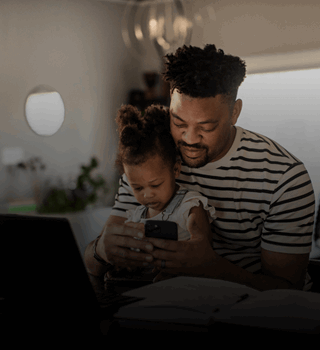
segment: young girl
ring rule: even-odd
[[[215,217],[215,209],[208,204],[208,199],[197,192],[188,190],[184,187],[177,184],[176,180],[180,174],[181,162],[173,139],[170,132],[170,113],[161,106],[156,105],[148,106],[143,116],[136,107],[125,105],[120,108],[116,119],[119,135],[119,150],[116,164],[121,172],[125,174],[135,197],[140,206],[127,212],[127,222],[144,222],[149,219],[156,220],[167,220],[175,222],[178,227],[178,240],[187,240],[191,237],[187,227],[189,216],[193,208],[201,206],[199,210],[204,211],[210,224]]]

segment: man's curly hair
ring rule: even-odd
[[[163,75],[164,80],[170,83],[170,88],[171,94],[175,88],[180,93],[196,98],[214,97],[219,94],[224,95],[229,103],[233,105],[237,95],[238,88],[245,78],[246,72],[246,67],[245,62],[238,57],[226,55],[222,49],[217,50],[215,45],[206,44],[204,49],[197,47],[183,45],[185,46],[178,48],[175,54],[167,54],[165,63],[166,69]]]
[[[116,119],[119,135],[119,148],[117,158],[115,163],[119,171],[123,174],[124,170],[123,165],[139,165],[143,163],[152,156],[159,155],[167,165],[173,168],[177,160],[178,152],[174,141],[170,131],[170,120],[169,111],[160,105],[152,105],[146,108],[143,115],[136,107],[130,105],[123,105],[119,110]]]

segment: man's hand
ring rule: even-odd
[[[148,266],[153,259],[152,255],[147,253],[153,251],[153,246],[144,240],[144,224],[140,223],[124,223],[126,219],[118,217],[110,217],[103,230],[102,235],[98,242],[96,249],[97,254],[103,259],[118,268],[129,268],[134,269],[135,267]],[[140,249],[140,253],[132,250],[129,248]]]
[[[172,274],[181,275],[205,277],[212,266],[213,258],[215,254],[212,249],[209,241],[197,238],[186,241],[170,241],[153,238],[150,238],[149,241],[156,247],[161,249],[156,249],[151,253],[154,258],[153,265],[157,267],[161,271]],[[162,271],[161,265],[163,259],[165,262],[165,267]]]
[[[155,278],[154,282],[169,278],[167,274],[193,276],[198,277],[206,277],[213,267],[215,259],[216,253],[213,251],[211,243],[211,231],[208,219],[202,207],[202,206],[191,208],[188,223],[188,230],[191,235],[191,239],[188,241],[172,241],[153,238],[146,238],[155,247],[161,249],[154,249],[151,253],[154,258],[153,265],[161,271],[159,275]],[[161,263],[163,259],[165,262],[165,268],[161,269]]]

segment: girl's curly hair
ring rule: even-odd
[[[175,88],[180,93],[196,98],[214,97],[219,94],[225,95],[230,103],[236,100],[237,90],[244,79],[246,74],[246,67],[245,62],[238,57],[226,55],[222,49],[217,50],[214,44],[207,44],[203,49],[196,47],[183,45],[185,46],[178,48],[175,54],[167,54],[165,63],[166,69],[163,75],[164,80],[170,83],[171,94]]]
[[[148,158],[157,154],[169,165],[173,167],[176,161],[178,153],[170,131],[170,120],[169,111],[162,106],[158,105],[152,105],[147,107],[143,115],[137,108],[131,105],[124,105],[119,110],[116,119],[118,125],[119,139],[119,148],[116,163],[118,169],[122,174],[124,171],[123,164],[132,165],[138,165],[144,163]]]

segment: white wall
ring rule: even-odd
[[[320,4],[319,0],[306,0],[302,1],[292,0],[247,0],[243,1],[229,0],[219,0],[215,1],[209,0],[187,0],[190,4],[190,8],[194,11],[209,4],[213,6],[216,18],[205,24],[203,32],[197,27],[192,38],[192,45],[201,46],[207,43],[212,43],[226,52],[233,55],[242,56],[279,53],[318,49],[319,47],[320,27],[319,23],[320,13]]]
[[[317,206],[319,202],[320,188],[320,68],[307,70],[293,71],[248,75],[239,89],[238,98],[242,99],[243,103],[243,108],[237,123],[237,125],[264,135],[276,141],[301,160],[305,165],[311,178],[315,193]]]
[[[124,6],[96,1],[78,0],[0,0],[0,7],[0,123],[0,150],[5,147],[21,147],[25,152],[25,160],[38,155],[46,163],[47,169],[41,178],[56,178],[60,176],[65,182],[69,175],[79,175],[81,165],[89,163],[91,156],[95,155],[101,161],[97,173],[102,173],[107,179],[109,186],[113,186],[117,174],[113,166],[117,147],[117,138],[115,120],[117,110],[122,103],[126,103],[129,90],[140,85],[141,76],[139,68],[141,64],[130,56],[122,40],[120,23]],[[44,137],[36,135],[27,124],[24,109],[25,102],[29,92],[39,84],[49,85],[60,93],[65,105],[65,120],[60,130],[54,136]],[[33,195],[30,178],[22,170],[13,177],[6,172],[6,168],[0,163],[0,203],[10,194],[13,198]],[[111,187],[109,204],[113,203],[114,195]]]

